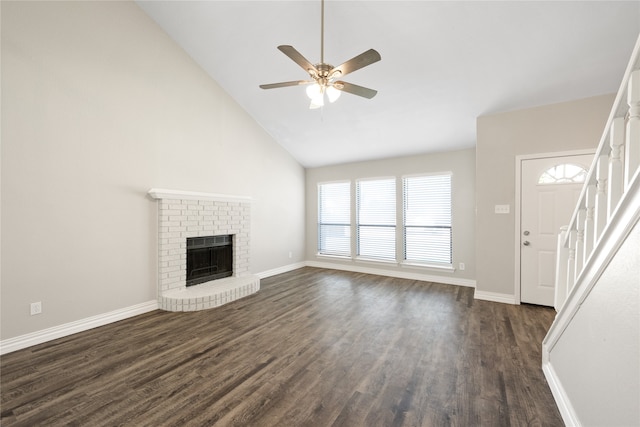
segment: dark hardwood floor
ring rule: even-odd
[[[312,268],[305,268],[262,280],[259,293],[215,309],[189,313],[157,311],[1,356],[1,426],[213,426],[557,426],[563,424],[541,369],[541,342],[553,319],[554,310],[535,306],[517,306],[474,300],[472,288]]]

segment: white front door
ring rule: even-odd
[[[550,306],[554,306],[555,271],[557,238],[561,226],[569,224],[584,182],[580,182],[580,175],[589,169],[593,155],[574,155],[572,156],[550,157],[522,160],[521,167],[520,278],[521,302]]]

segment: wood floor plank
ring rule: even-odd
[[[307,267],[262,280],[260,292],[215,309],[188,313],[152,312],[2,356],[0,360],[1,426],[284,426],[482,426],[563,425],[541,369],[541,342],[556,313],[550,309],[528,305],[516,306],[474,300],[472,288]]]

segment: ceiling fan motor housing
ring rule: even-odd
[[[309,69],[307,70],[310,75],[319,85],[324,86],[328,85],[332,80],[338,78],[342,72],[339,70],[334,70],[334,66],[324,63],[314,64],[315,69]]]

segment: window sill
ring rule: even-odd
[[[451,265],[445,264],[430,264],[426,263],[410,262],[405,261],[400,263],[400,267],[416,268],[432,270],[453,273],[457,270]]]
[[[343,256],[337,255],[330,255],[317,253],[316,257],[320,259],[327,259],[339,261],[346,261],[355,262],[363,264],[384,265],[394,266],[404,268],[411,268],[423,270],[429,270],[447,273],[455,273],[456,269],[452,265],[444,264],[434,264],[404,261],[400,262],[393,260],[380,259],[360,257]]]
[[[332,255],[317,253],[316,256],[318,258],[322,258],[338,260],[346,261],[350,261],[352,260],[351,256],[336,255]]]
[[[372,258],[361,257],[357,257],[356,256],[355,261],[362,263],[375,264],[380,264],[393,265],[397,266],[398,262],[395,260],[382,259]]]

